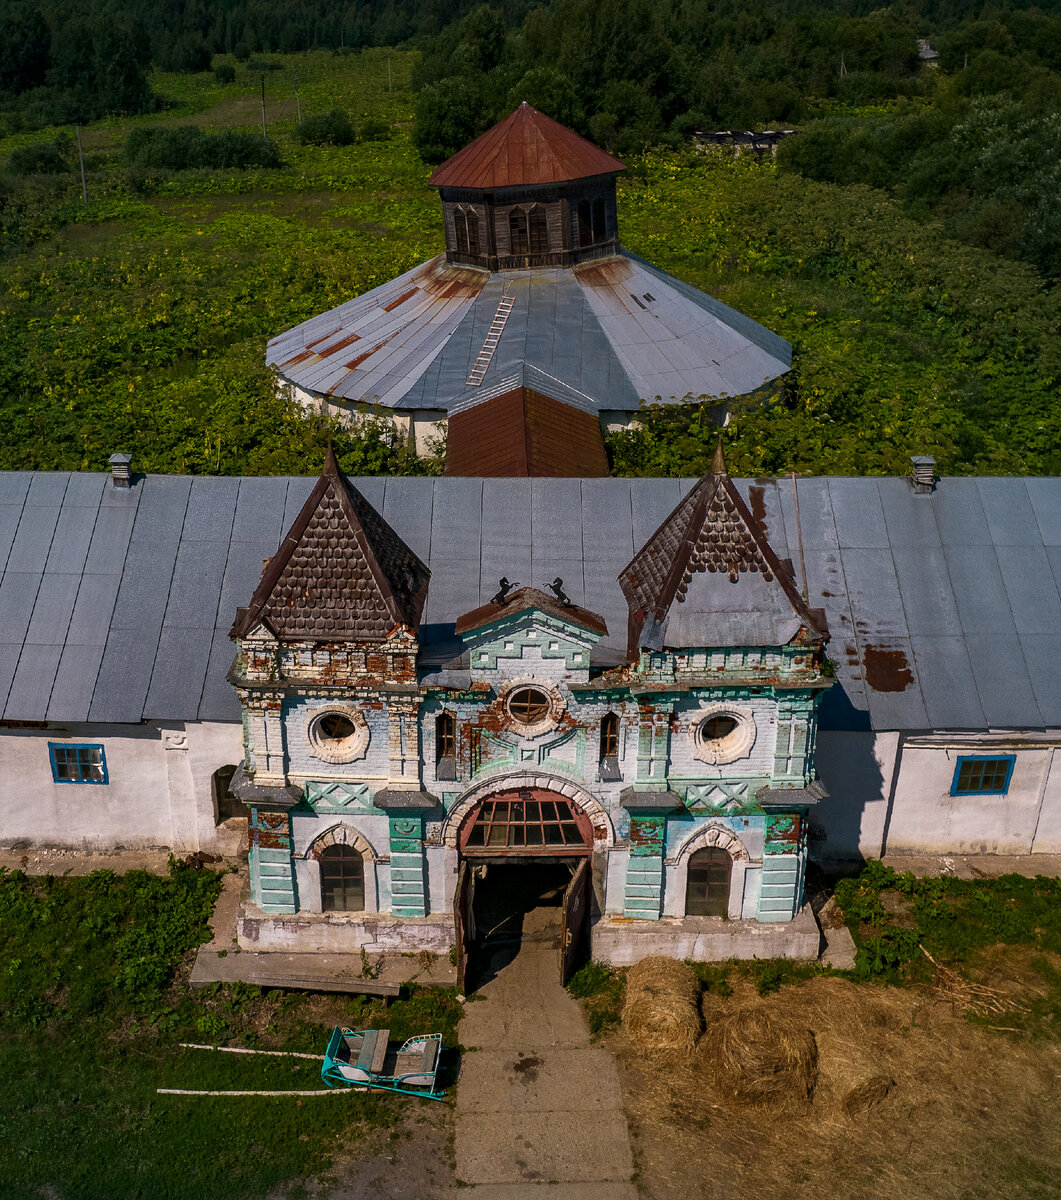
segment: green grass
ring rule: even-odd
[[[122,877],[101,871],[80,879],[32,878],[0,871],[0,1130],[5,1148],[0,1197],[16,1200],[42,1192],[73,1200],[138,1197],[160,1200],[260,1197],[290,1182],[326,1172],[337,1153],[370,1130],[396,1125],[416,1101],[367,1092],[321,1097],[181,1097],[157,1095],[158,1087],[212,1090],[322,1088],[319,1062],[180,1049],[181,1041],[322,1053],[333,1024],[390,1028],[394,1039],[437,1029],[452,1049],[461,1010],[452,991],[410,989],[386,1008],[382,1000],[341,996],[321,998],[232,984],[188,992],[179,969],[205,934],[205,922],[220,884],[217,874],[177,867],[167,879],[134,872]],[[443,1086],[452,1086],[453,1054],[444,1056]]]

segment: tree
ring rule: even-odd
[[[470,78],[453,77],[445,79],[423,90],[417,100],[413,141],[423,160],[432,163],[441,162],[456,152],[486,129],[490,122],[484,103],[484,91],[482,79],[474,76]]]

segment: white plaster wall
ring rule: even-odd
[[[811,856],[825,864],[839,864],[859,859],[880,858],[889,799],[899,740],[898,733],[850,732],[819,730],[815,760],[818,774],[830,794],[810,810],[812,835]]]
[[[1053,748],[1047,753],[1043,774],[1042,799],[1032,848],[1033,852],[1042,853],[1061,854],[1061,751]]]
[[[1025,854],[1031,851],[1044,775],[1050,753],[1049,748],[1003,749],[991,744],[953,748],[912,746],[908,742],[903,748],[884,852],[891,853]],[[959,755],[1014,753],[1016,758],[1006,795],[949,795]]]
[[[135,726],[69,725],[46,731],[5,730],[0,740],[0,845],[16,842],[97,850],[156,847],[186,853],[199,849],[233,851],[215,826],[210,775],[219,767],[239,760],[241,740],[240,725],[225,722]],[[49,742],[102,744],[109,778],[106,785],[54,783],[48,749]]]

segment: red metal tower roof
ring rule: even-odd
[[[524,102],[511,114],[438,167],[428,181],[434,186],[481,189],[556,183],[623,171],[626,165]]]

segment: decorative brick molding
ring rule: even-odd
[[[325,703],[319,707],[308,710],[306,717],[305,736],[312,756],[322,761],[334,764],[349,763],[365,756],[369,741],[369,730],[364,716],[359,707],[341,703]],[[353,724],[353,733],[341,739],[329,739],[321,735],[319,725],[322,718],[333,714],[347,718]]]
[[[726,851],[736,861],[750,862],[750,855],[740,838],[731,830],[721,824],[711,823],[694,831],[679,848],[672,861],[677,862],[687,858],[698,849],[709,847],[716,847]]]
[[[358,831],[342,822],[331,827],[317,837],[307,848],[301,857],[308,859],[319,859],[324,851],[334,845],[346,845],[356,850],[366,859],[375,861],[378,857],[370,844]]]
[[[699,760],[712,765],[729,763],[748,756],[755,742],[757,732],[754,712],[748,707],[722,703],[711,705],[694,715],[695,721],[690,730],[693,756]],[[712,739],[703,735],[704,723],[713,717],[729,717],[736,723],[736,728],[724,736]]]
[[[592,824],[595,850],[614,844],[615,834],[611,820],[601,803],[584,788],[569,779],[537,771],[500,774],[478,781],[459,798],[450,810],[442,827],[441,836],[443,844],[455,849],[457,845],[458,831],[464,819],[479,802],[496,793],[526,787],[552,791],[567,798],[586,815]]]

